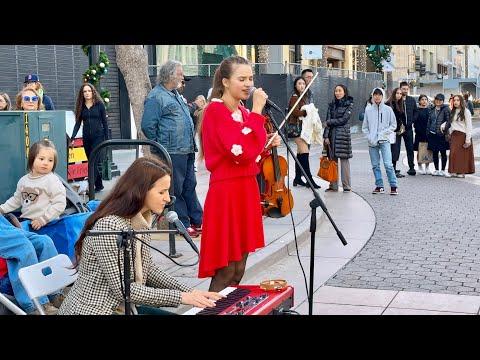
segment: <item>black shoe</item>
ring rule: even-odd
[[[318,189],[322,187],[321,186],[317,184],[312,180],[314,179],[310,179],[311,183],[312,181],[313,187],[314,189]],[[307,185],[308,186],[309,186],[308,182]]]
[[[308,183],[304,182],[302,179],[296,180],[298,179],[294,179],[293,182],[293,186],[297,186],[298,185],[306,187],[308,186]]]
[[[416,170],[412,168],[408,170],[407,173],[407,174],[412,176],[416,175]]]
[[[95,192],[99,192],[103,190],[104,188],[104,186],[100,186],[102,187],[97,187],[95,188]]]
[[[338,192],[338,189],[330,188],[330,187],[326,189],[325,192]]]
[[[398,178],[402,178],[406,176],[404,175],[399,172],[396,174],[397,179]]]

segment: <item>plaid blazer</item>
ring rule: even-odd
[[[106,315],[113,314],[123,302],[123,250],[119,250],[117,243],[117,235],[101,235],[97,236],[87,236],[84,240],[78,272],[78,277],[59,310],[58,315]],[[142,243],[141,250],[143,277],[142,282],[131,282],[131,304],[142,304],[156,307],[171,306],[179,306],[181,299],[181,292],[189,292],[193,289],[181,283],[174,278],[158,268],[153,262],[149,248]],[[105,231],[126,230],[132,228],[132,220],[113,215],[99,219],[91,229]],[[145,243],[149,243],[151,239],[149,234],[140,235]],[[135,250],[137,240],[132,240],[133,258],[138,255]],[[131,279],[134,280],[134,262],[131,258]]]

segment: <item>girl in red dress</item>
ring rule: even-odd
[[[260,196],[256,176],[259,172],[258,161],[266,143],[267,136],[264,127],[264,118],[261,114],[267,98],[266,93],[260,88],[254,91],[252,112],[248,110],[239,102],[248,98],[253,82],[252,66],[247,60],[238,56],[233,56],[223,60],[215,73],[211,101],[205,108],[199,132],[206,168],[211,172],[209,187],[204,206],[204,218],[200,251],[199,278],[212,277],[209,291],[219,291],[228,286],[238,285],[244,274],[248,254],[264,246],[264,239]]]

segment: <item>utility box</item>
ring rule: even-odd
[[[55,172],[67,181],[67,165],[68,161],[66,129],[66,111],[58,111],[4,111],[0,112],[0,157],[2,160],[2,164],[0,172],[0,203],[4,202],[14,194],[18,180],[27,173],[28,154],[30,146],[34,143],[46,138],[50,140],[55,144],[58,155],[58,160]]]

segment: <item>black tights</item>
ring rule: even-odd
[[[435,170],[439,170],[439,152],[437,151],[433,151],[433,161],[435,168]],[[440,150],[441,155],[442,165],[442,171],[444,171],[446,166],[447,161],[447,157],[446,150],[442,150],[441,152]]]
[[[228,266],[218,269],[212,279],[209,287],[209,291],[219,292],[229,286],[235,286],[239,284],[244,274],[248,253],[245,253],[240,261],[230,262]]]

